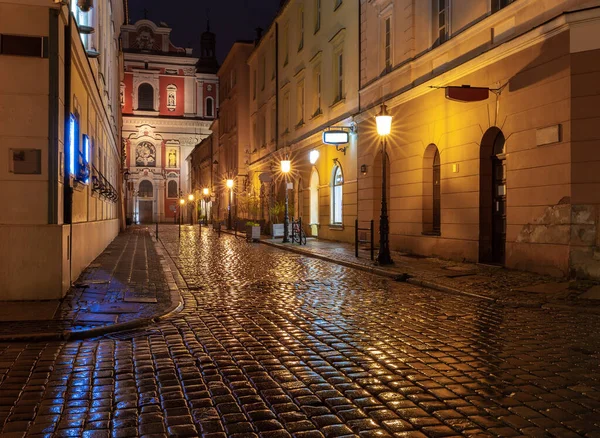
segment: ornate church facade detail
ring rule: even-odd
[[[194,147],[211,133],[210,127],[217,113],[218,92],[217,63],[214,57],[215,35],[207,31],[202,34],[202,56],[194,57],[191,49],[178,47],[171,41],[171,29],[164,24],[158,25],[149,20],[144,19],[132,24],[126,25],[121,28],[124,54],[124,77],[121,88],[123,115],[123,135],[127,157],[125,165],[128,174],[126,218],[131,223],[171,222],[180,215],[178,197],[191,193],[190,174],[188,157]],[[206,101],[211,102],[211,107],[207,109]],[[212,53],[211,57],[203,56]]]

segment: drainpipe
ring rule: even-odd
[[[275,74],[276,90],[275,103],[276,109],[275,132],[276,150],[280,149],[279,148],[279,53],[279,28],[277,20],[275,23]]]
[[[65,131],[64,139],[68,139],[69,135],[70,113],[72,101],[71,96],[71,61],[73,16],[69,5],[68,7],[68,14],[64,45],[64,81],[65,123],[64,127]],[[67,141],[64,141],[64,185],[64,211],[63,223],[69,224],[69,243],[68,247],[69,261],[69,284],[71,284],[72,264],[72,247],[73,233],[72,221],[73,199],[73,189],[71,186],[71,177],[69,169],[70,155],[70,146]]]

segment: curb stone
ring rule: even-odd
[[[106,326],[98,327],[77,331],[67,330],[55,333],[24,334],[12,335],[0,335],[0,342],[44,342],[61,341],[80,340],[97,337],[122,331],[140,328],[156,322],[162,321],[180,312],[184,306],[184,302],[178,287],[169,287],[171,305],[163,313],[150,317],[140,318],[125,322]],[[171,271],[166,269],[161,263],[162,268],[168,284],[176,284]],[[162,249],[159,245],[158,241],[154,240],[155,246],[159,255],[170,257],[167,251]]]

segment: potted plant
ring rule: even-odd
[[[248,221],[247,223],[246,221],[246,237],[248,241],[255,241],[260,239],[260,224],[252,221]]]

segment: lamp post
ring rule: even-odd
[[[284,223],[284,235],[282,243],[289,243],[288,234],[289,229],[288,208],[288,185],[287,176],[291,169],[291,162],[286,156],[286,159],[281,161],[281,170],[284,175],[285,179],[285,200]]]
[[[208,204],[210,197],[210,191],[208,187],[206,187],[202,189],[204,204],[204,211],[205,225],[207,225],[208,219]]]
[[[189,203],[195,207],[196,207],[195,198],[193,194],[189,194],[188,197],[188,199]],[[194,215],[194,211],[192,211],[191,219],[191,223],[193,226]],[[195,208],[196,210],[198,209],[196,208]]]
[[[179,203],[180,203],[179,214],[179,237],[181,236],[181,232],[182,216],[182,211],[183,207],[185,204],[185,200],[184,198],[180,198]]]
[[[228,212],[228,229],[231,229],[232,218],[231,215],[231,207],[232,189],[234,185],[234,183],[233,179],[227,179],[226,184],[226,185],[229,190]]]
[[[380,242],[379,253],[377,259],[379,265],[387,265],[394,264],[390,254],[389,243],[389,223],[387,209],[387,190],[386,185],[387,177],[386,160],[387,162],[386,149],[386,140],[391,131],[392,116],[387,111],[386,104],[381,104],[381,111],[376,117],[377,131],[381,139],[382,151],[382,196],[381,205],[380,228]]]

